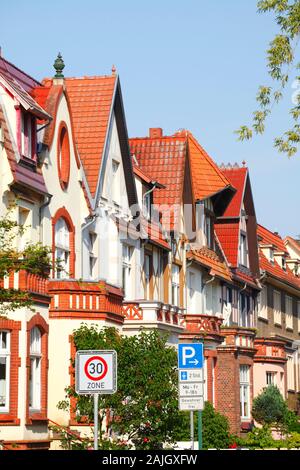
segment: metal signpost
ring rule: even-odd
[[[191,343],[187,344],[178,344],[178,363],[179,385],[179,410],[190,411],[190,421],[192,450],[194,447],[194,429],[193,412],[198,410],[198,429],[199,451],[201,447],[202,437],[202,421],[201,412],[204,407],[204,395],[203,382],[204,384],[203,369],[204,360],[203,353],[203,343]]]
[[[78,394],[85,395],[94,395],[94,450],[98,450],[98,408],[99,394],[114,394],[117,390],[117,353],[113,350],[99,350],[95,351],[91,350],[80,350],[82,351],[77,351],[75,361],[75,389]]]

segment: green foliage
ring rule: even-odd
[[[259,395],[253,400],[252,415],[255,420],[259,423],[265,425],[279,425],[284,423],[284,419],[286,415],[288,410],[287,405],[282,396],[279,389],[275,385],[271,385],[265,388],[264,388],[260,395]]]
[[[236,132],[238,136],[238,140],[242,141],[252,139],[253,133],[262,134],[265,130],[265,122],[267,117],[271,112],[273,106],[279,102],[283,96],[283,92],[291,76],[292,68],[299,69],[300,65],[297,61],[296,56],[296,49],[300,36],[300,0],[260,0],[257,4],[259,13],[273,13],[275,16],[275,21],[279,29],[279,31],[271,41],[267,53],[267,69],[275,87],[265,86],[260,86],[256,98],[258,104],[260,109],[254,112],[252,125],[248,126],[242,125]],[[290,114],[294,122],[288,130],[280,137],[276,137],[274,141],[274,145],[280,153],[284,153],[290,157],[297,152],[300,140],[300,128],[297,123],[300,116],[300,92],[295,94],[296,106],[290,110]],[[298,76],[295,81],[299,85],[300,81]]]
[[[283,445],[282,441],[275,441],[272,436],[272,434],[269,425],[265,425],[261,428],[255,428],[250,432],[247,435],[245,439],[239,439],[239,445],[243,447],[250,448],[258,449],[269,448],[277,448]]]
[[[221,414],[216,411],[213,406],[210,402],[206,402],[204,409],[202,413],[203,435],[203,449],[213,448],[220,449],[224,449],[228,448],[232,440],[230,435],[229,428],[229,424],[227,418]]]
[[[0,219],[0,278],[7,276],[14,272],[25,270],[30,273],[38,275],[47,278],[51,267],[50,258],[51,249],[43,246],[39,243],[33,244],[27,244],[23,250],[18,250],[18,242],[19,238],[24,232],[24,227],[12,219],[12,209],[6,215]],[[24,306],[28,307],[32,307],[32,300],[29,294],[20,290],[0,288],[0,315],[5,314],[16,309]]]
[[[118,356],[118,391],[112,395],[104,395],[99,397],[99,428],[101,429],[108,408],[112,417],[111,429],[119,436],[124,436],[133,443],[137,449],[156,449],[161,448],[162,443],[170,443],[174,441],[175,430],[183,416],[178,409],[177,370],[177,354],[174,348],[166,346],[166,338],[155,332],[146,333],[142,332],[136,336],[125,337],[120,335],[116,329],[110,328],[98,329],[97,325],[90,327],[83,325],[74,332],[74,342],[77,349],[116,349]],[[77,396],[73,387],[67,387],[67,398],[75,395],[77,399],[76,412],[79,421],[83,416],[90,424],[93,419],[93,406],[91,398],[87,396]],[[69,403],[65,401],[59,403],[59,409],[66,409]],[[99,440],[103,439],[102,433]]]
[[[300,434],[300,424],[299,417],[294,411],[287,409],[286,410],[283,420],[283,429],[286,433],[295,432]]]

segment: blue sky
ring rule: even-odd
[[[288,85],[284,101],[275,109],[269,121],[267,132],[250,143],[238,143],[233,131],[241,125],[250,121],[251,114],[256,108],[255,97],[258,85],[269,83],[265,65],[265,51],[276,29],[271,16],[257,14],[255,0],[159,0],[105,0],[54,0],[47,2],[32,0],[12,0],[1,3],[0,45],[6,58],[38,79],[53,75],[53,63],[58,51],[62,52],[66,65],[65,76],[101,75],[110,73],[112,64],[116,65],[121,81],[129,136],[146,136],[149,127],[162,127],[165,133],[170,134],[181,128],[190,129],[217,163],[246,161],[249,168],[258,221],[272,230],[277,230],[283,236],[287,234],[294,236],[300,235],[299,204],[300,154],[290,159],[277,153],[273,146],[273,139],[287,129],[290,123],[288,112],[294,90]]]

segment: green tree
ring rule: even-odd
[[[49,255],[51,251],[48,247],[44,247],[40,243],[32,244],[27,244],[25,248],[21,250],[18,247],[18,239],[24,232],[24,227],[12,219],[11,210],[4,217],[0,218],[0,280],[12,273],[25,270],[30,273],[39,275],[43,277],[48,277],[51,265]],[[32,299],[29,293],[16,289],[11,288],[7,289],[0,287],[0,315],[3,315],[22,307],[26,306],[31,308],[32,304]]]
[[[176,428],[182,419],[182,414],[178,411],[177,367],[177,354],[175,349],[166,345],[166,337],[161,336],[158,332],[140,333],[134,336],[121,336],[116,329],[112,328],[99,329],[96,325],[88,327],[84,323],[73,335],[75,345],[77,350],[96,349],[116,349],[118,356],[118,391],[112,395],[104,395],[99,397],[99,428],[101,429],[108,409],[112,418],[111,428],[122,441],[124,436],[135,445],[136,449],[156,449],[161,448],[162,444],[174,442]],[[91,424],[93,420],[93,402],[89,396],[77,396],[73,387],[67,387],[67,398],[74,395],[77,399],[76,410],[78,419],[85,417],[87,423]],[[59,408],[68,409],[68,400],[59,403]],[[100,449],[102,445],[103,436],[100,432]]]
[[[203,449],[215,448],[218,449],[224,449],[228,448],[231,441],[231,438],[229,430],[229,424],[227,418],[220,413],[215,410],[213,406],[210,402],[206,402],[204,409],[202,413],[203,431]]]
[[[264,388],[260,395],[259,395],[253,400],[252,415],[255,420],[260,424],[269,426],[274,425],[279,426],[284,424],[285,418],[287,415],[288,409],[287,405],[278,388],[273,385],[269,385],[268,387]]]
[[[264,85],[259,87],[256,98],[260,108],[253,113],[253,121],[251,126],[242,125],[237,132],[239,140],[248,140],[252,138],[253,134],[261,134],[264,132],[266,119],[271,113],[273,106],[282,99],[284,90],[291,76],[293,71],[297,71],[294,84],[296,88],[293,98],[293,102],[294,106],[290,109],[290,114],[292,121],[291,128],[286,131],[283,136],[275,138],[274,144],[278,151],[286,154],[290,157],[297,152],[300,140],[300,127],[299,123],[300,113],[300,74],[299,76],[300,64],[296,56],[297,47],[300,35],[300,0],[260,0],[257,4],[259,13],[273,13],[275,16],[275,21],[279,29],[278,33],[272,40],[267,51],[267,65],[268,73],[272,80],[273,86]]]

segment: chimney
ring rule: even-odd
[[[149,137],[152,138],[159,138],[163,137],[163,129],[161,128],[150,128],[149,131]]]

